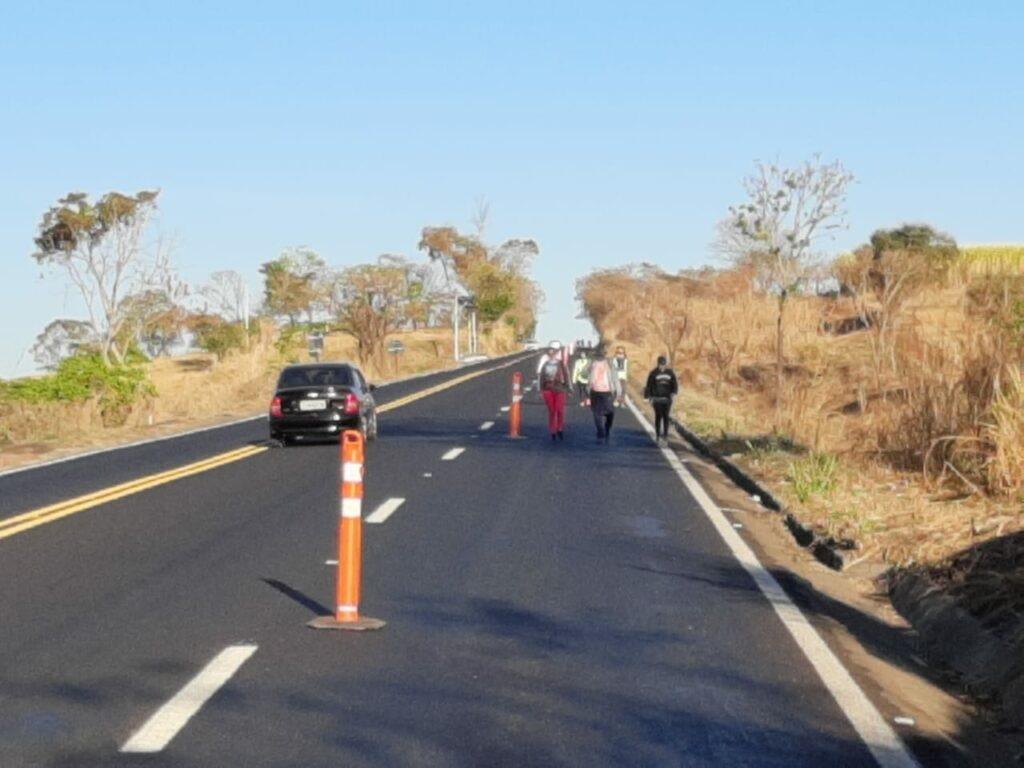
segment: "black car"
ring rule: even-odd
[[[360,429],[368,441],[377,437],[377,417],[372,385],[368,385],[361,371],[355,366],[345,363],[313,363],[287,366],[281,373],[270,405],[269,424],[270,438],[287,444],[297,439],[337,438],[344,429]]]

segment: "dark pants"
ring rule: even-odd
[[[582,405],[586,399],[587,395],[587,384],[584,382],[576,382],[576,390],[577,398]]]
[[[670,398],[661,399],[657,398],[652,400],[652,404],[655,415],[655,426],[656,436],[661,437],[667,437],[670,423],[670,413],[672,402]]]
[[[614,408],[614,400],[611,393],[590,391],[591,408],[597,433],[597,438],[602,439],[607,438],[610,434],[615,415]]]

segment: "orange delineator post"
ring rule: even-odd
[[[522,374],[518,372],[513,373],[512,402],[510,408],[510,417],[509,421],[510,437],[515,438],[521,437],[521,412],[522,390]]]
[[[348,629],[355,630],[378,629],[386,624],[382,620],[361,617],[359,613],[361,583],[362,527],[362,510],[364,467],[364,437],[359,430],[347,430],[342,433],[340,444],[339,520],[337,530],[338,559],[334,615],[317,618],[308,625],[315,628]]]

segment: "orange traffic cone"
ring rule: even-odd
[[[361,580],[363,475],[364,477],[364,438],[359,430],[347,430],[342,434],[340,447],[341,473],[339,492],[338,558],[336,589],[335,610],[334,616],[322,616],[309,622],[308,626],[318,629],[368,630],[381,628],[386,624],[383,620],[359,616],[359,607]]]
[[[521,413],[522,389],[522,374],[516,371],[513,375],[512,398],[509,417],[509,434],[510,438],[521,438],[521,423],[522,417]]]

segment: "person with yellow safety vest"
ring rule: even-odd
[[[585,352],[580,352],[575,360],[572,373],[572,380],[576,390],[577,396],[580,406],[585,406],[587,398],[587,388],[588,382],[587,373],[589,365],[589,360]]]

